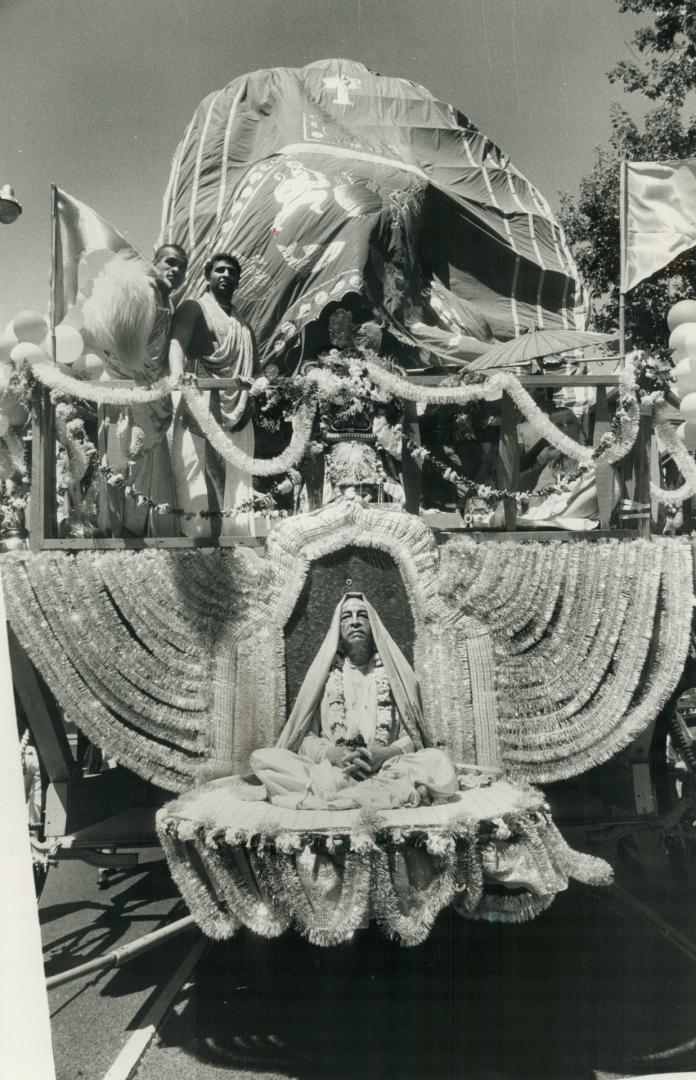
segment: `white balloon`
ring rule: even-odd
[[[13,320],[13,330],[19,342],[29,342],[35,344],[40,344],[48,330],[47,322],[41,314],[32,310],[25,310],[18,313]]]
[[[673,370],[673,375],[675,379],[677,388],[677,392],[680,398],[685,396],[690,393],[696,391],[696,357],[692,354],[681,359],[675,366]]]
[[[696,423],[686,422],[680,425],[676,430],[676,435],[684,444],[689,451],[696,451]]]
[[[10,358],[13,363],[18,364],[24,361],[29,361],[38,359],[45,360],[45,355],[41,348],[37,345],[29,342],[19,342],[11,349]]]
[[[672,331],[680,325],[687,323],[696,321],[696,301],[688,299],[675,303],[670,309],[667,316],[668,327]]]
[[[98,380],[101,376],[104,370],[104,365],[101,357],[94,353],[87,353],[83,359],[85,373],[88,379],[93,380]]]
[[[2,335],[3,339],[10,339],[12,344],[17,344],[18,340],[13,328],[14,319],[11,319],[5,328]]]
[[[0,437],[4,436],[9,431],[10,423],[9,419],[4,413],[0,412]]]
[[[669,342],[669,347],[673,352],[675,359],[678,360],[682,358],[690,352],[696,352],[696,323],[684,322],[677,326],[670,335]]]
[[[11,360],[11,352],[13,348],[17,343],[16,339],[9,335],[3,332],[0,336],[0,363],[9,363]]]
[[[680,404],[680,411],[685,420],[693,422],[696,421],[696,393],[690,393],[683,398]]]
[[[55,328],[56,352],[56,362],[65,365],[72,365],[83,354],[84,344],[81,334],[73,327],[61,324]]]

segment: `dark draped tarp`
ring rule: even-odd
[[[325,307],[354,293],[402,341],[428,350],[434,359],[468,360],[483,351],[485,342],[508,339],[532,325],[583,328],[586,312],[585,296],[567,241],[546,200],[467,117],[408,80],[382,76],[351,60],[323,60],[299,69],[274,68],[243,75],[204,99],[194,114],[175,153],[163,205],[161,240],[181,243],[191,255],[188,295],[199,295],[204,286],[203,265],[213,251],[232,250],[244,265],[236,303],[255,328],[264,362],[280,358],[306,325],[318,319]]]

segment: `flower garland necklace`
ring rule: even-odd
[[[344,673],[345,657],[337,657],[326,684],[326,692],[328,701],[329,725],[331,737],[336,745],[364,745],[364,739],[359,731],[349,733],[346,712]],[[384,746],[389,745],[392,728],[392,703],[391,688],[379,653],[374,653],[374,672],[376,687],[376,717],[374,741]]]

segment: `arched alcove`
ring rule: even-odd
[[[294,610],[285,628],[285,648],[288,710],[292,708],[304,676],[327,631],[336,605],[345,592],[355,591],[364,593],[409,661],[413,665],[415,634],[414,621],[401,573],[393,558],[388,554],[379,550],[350,545],[338,551],[321,557],[313,562]]]

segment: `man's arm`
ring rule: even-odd
[[[191,344],[199,317],[200,311],[198,304],[194,301],[189,300],[182,303],[174,314],[169,351],[169,369],[171,378],[178,383],[183,377],[186,367],[187,360],[190,359]]]

